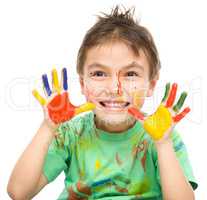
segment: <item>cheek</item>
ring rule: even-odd
[[[135,107],[141,107],[143,105],[145,96],[145,92],[141,90],[142,91],[137,91],[131,92],[130,97],[131,95],[132,103]]]
[[[147,94],[148,88],[145,84],[137,84],[132,86],[130,86],[128,91],[130,95],[131,101],[131,102],[135,107],[139,107],[139,108],[143,105],[144,101],[145,98]]]
[[[84,95],[85,95],[86,99],[91,101],[97,99],[100,95],[101,94],[102,94],[105,89],[101,84],[96,83],[89,81],[91,82],[85,82],[84,86],[82,90]]]

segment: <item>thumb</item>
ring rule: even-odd
[[[134,117],[135,117],[136,120],[143,122],[145,119],[145,117],[143,113],[138,110],[138,109],[134,107],[130,107],[129,109],[128,107],[128,113],[129,113]]]

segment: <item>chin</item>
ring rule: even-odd
[[[108,125],[110,125],[115,126],[113,125],[127,124],[125,125],[129,124],[129,125],[133,123],[134,122],[134,118],[126,112],[103,112],[97,111],[95,110],[94,112],[98,121],[103,124],[103,122],[106,126]]]

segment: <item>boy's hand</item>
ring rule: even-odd
[[[43,87],[45,94],[46,98],[44,98],[39,94],[37,90],[33,90],[33,94],[34,96],[39,102],[42,106],[44,111],[45,117],[46,120],[49,121],[52,126],[56,126],[60,123],[64,122],[70,119],[76,115],[83,112],[94,109],[95,105],[92,103],[88,102],[78,107],[74,105],[70,102],[68,92],[67,73],[66,68],[62,68],[61,85],[58,79],[57,69],[52,69],[52,91],[50,88],[47,76],[46,74],[42,75]]]
[[[173,106],[176,96],[177,89],[177,85],[178,84],[174,83],[171,88],[169,82],[166,86],[165,94],[160,105],[157,109],[156,112],[151,115],[147,117],[146,117],[135,108],[133,107],[129,108],[128,111],[131,114],[138,120],[142,123],[145,130],[146,130],[156,143],[163,142],[161,141],[166,140],[170,138],[170,134],[173,128],[181,119],[185,117],[186,114],[190,112],[190,107],[186,107],[180,114],[179,112],[184,103],[187,93],[185,92],[182,93],[176,105]]]

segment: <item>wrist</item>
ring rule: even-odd
[[[45,133],[47,133],[53,137],[56,135],[56,132],[58,125],[54,125],[49,122],[47,121],[49,120],[44,119],[41,125],[41,128],[43,128]]]
[[[164,149],[173,147],[173,143],[171,139],[169,137],[168,139],[156,141],[154,142],[157,150],[161,149],[165,148]]]

